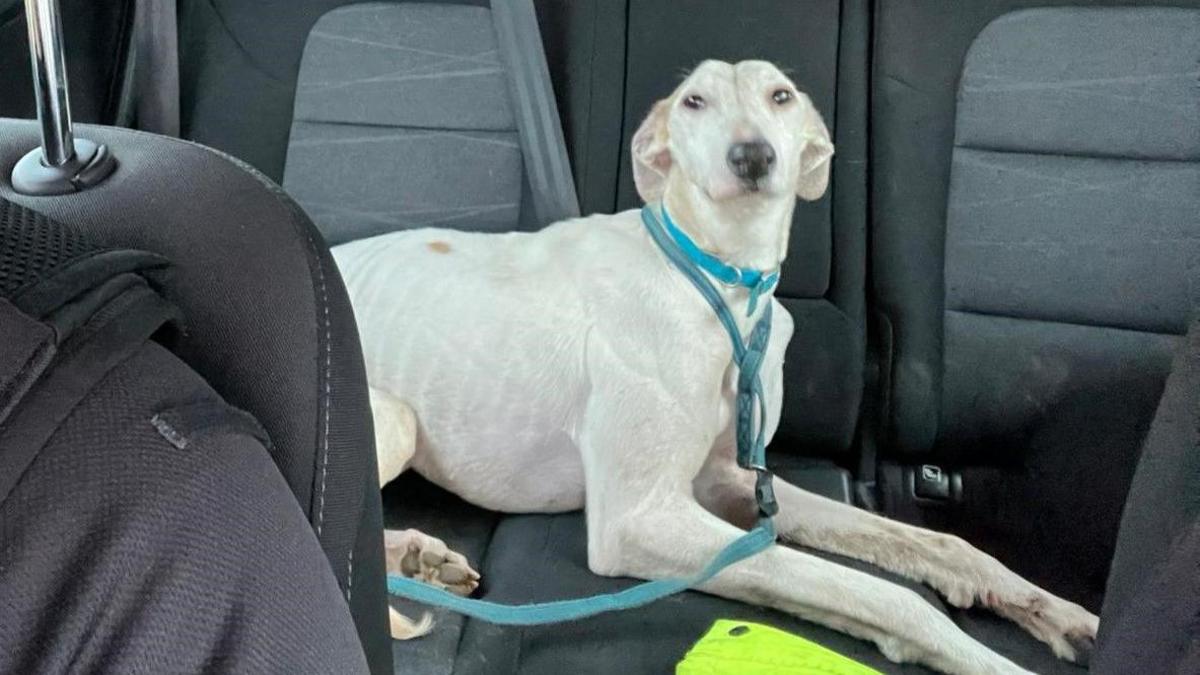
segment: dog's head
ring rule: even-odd
[[[711,60],[701,63],[668,98],[657,102],[632,139],[634,176],[639,194],[648,203],[661,198],[671,172],[678,172],[715,202],[745,198],[767,198],[793,193],[808,201],[818,199],[827,189],[833,146],[826,126],[807,95],[797,90],[792,81],[773,65],[764,61],[744,61],[734,64]]]

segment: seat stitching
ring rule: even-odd
[[[318,493],[318,508],[316,530],[318,537],[322,535],[329,448],[329,432],[331,389],[331,326],[323,261],[312,237],[308,235],[307,239],[316,261],[322,311],[322,320],[324,328],[324,350],[325,354],[323,395],[321,405],[324,410],[321,440],[321,475]]]
[[[175,137],[164,137],[134,129],[123,129],[122,131],[131,135],[163,139],[197,148],[213,155],[240,169],[253,178],[271,194],[281,206],[296,214],[303,214],[302,210],[283,190],[260,171],[244,161],[225,152],[188,139]],[[327,464],[331,389],[330,385],[331,363],[331,332],[329,320],[328,295],[326,287],[323,264],[319,249],[311,233],[293,219],[294,230],[305,235],[315,259],[321,291],[320,300],[326,325],[326,358],[325,375],[326,379],[324,404],[325,408],[323,438],[325,453],[324,460]],[[322,467],[321,504],[323,508],[325,463]],[[318,524],[317,532],[319,538],[322,526]],[[318,514],[319,524],[323,516]]]

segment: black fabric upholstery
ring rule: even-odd
[[[114,369],[59,428],[0,508],[5,545],[0,553],[0,598],[6,617],[0,624],[0,671],[17,673],[86,671],[95,673],[176,672],[366,672],[366,662],[343,596],[305,516],[266,451],[251,436],[208,436],[181,450],[171,446],[148,421],[155,411],[178,401],[216,397],[192,372],[164,349],[149,343]]]
[[[228,405],[189,368],[150,338],[179,314],[139,276],[166,263],[158,255],[109,249],[86,242],[82,232],[0,199],[0,257],[5,261],[0,313],[4,336],[0,372],[0,559],[0,670],[7,672],[142,672],[191,671],[255,672],[276,668],[312,672],[366,672],[366,662],[344,599],[312,529],[264,446],[270,439],[251,416]],[[23,365],[11,356],[31,355]],[[30,338],[40,346],[30,353]]]
[[[1146,7],[1103,9],[1109,2],[1068,2],[1065,9],[1044,9],[1045,2],[994,1],[950,4],[921,0],[877,3],[872,100],[871,293],[880,317],[884,390],[883,448],[897,461],[938,461],[962,470],[964,502],[947,509],[926,509],[913,517],[920,523],[957,532],[1040,584],[1098,610],[1125,491],[1167,371],[1172,344],[1183,331],[1191,291],[1181,277],[1194,255],[1195,209],[1200,206],[1194,138],[1186,119],[1197,109],[1188,66],[1196,61],[1188,40],[1168,35],[1194,33],[1197,12]],[[1195,9],[1199,2],[1154,3]],[[1159,102],[1144,114],[1142,98]],[[1159,115],[1174,116],[1171,125],[1155,121]]]
[[[625,71],[626,27],[627,21],[625,2],[609,0],[536,0],[535,5],[578,194],[582,214],[614,212],[617,208],[617,189],[622,147],[617,140],[622,136]]]
[[[716,618],[737,618],[762,622],[810,639],[886,673],[930,673],[920,666],[891,664],[872,645],[781,613],[689,591],[646,607],[553,626],[523,628],[501,627],[437,611],[434,634],[419,640],[393,643],[398,672],[426,675],[514,673],[555,675],[561,673],[668,673]],[[463,551],[481,573],[483,586],[477,596],[506,603],[580,597],[595,593],[620,591],[636,582],[628,579],[610,579],[593,575],[586,565],[586,528],[582,514],[509,516],[501,517],[468,504],[408,473],[383,490],[389,526],[435,532],[456,550]],[[956,623],[973,636],[1026,667],[1044,675],[1078,675],[1086,670],[1056,659],[1049,649],[1007,621],[987,612],[949,610]],[[946,612],[946,606],[929,590],[863,563],[827,556],[839,562],[905,584]],[[417,616],[419,607],[399,604],[411,616]]]
[[[209,145],[244,160],[278,183],[282,181],[295,98],[295,89],[305,42],[317,20],[335,8],[359,3],[354,0],[271,0],[252,2],[237,0],[181,0],[180,5],[180,35],[183,136]],[[585,213],[612,211],[615,201],[619,146],[612,140],[620,135],[624,61],[625,3],[608,0],[537,0],[536,7],[577,183]],[[487,0],[438,0],[439,4],[487,5]]]
[[[314,220],[331,245],[402,229],[437,227],[487,231],[529,230],[579,213],[555,109],[546,118],[530,113],[554,104],[532,3],[521,4],[522,10],[421,2],[372,2],[337,8],[319,18],[307,39],[300,69],[283,186]],[[521,36],[533,33],[531,45]]]
[[[1194,322],[1176,357],[1129,492],[1101,616],[1101,627],[1093,673],[1159,672],[1187,673],[1200,671],[1200,575],[1196,574],[1200,561],[1200,320]]]
[[[255,414],[273,439],[272,455],[312,524],[352,610],[374,671],[388,671],[380,531],[362,527],[362,520],[378,522],[377,473],[361,359],[351,311],[329,253],[310,222],[275,185],[225,156],[186,142],[122,130],[83,126],[77,134],[109,145],[119,160],[118,171],[101,185],[82,193],[54,198],[32,198],[14,195],[9,184],[0,182],[0,196],[41,211],[79,231],[99,245],[152,251],[175,263],[169,272],[156,279],[166,297],[183,311],[188,327],[168,345],[233,404]],[[7,120],[0,124],[0,176],[6,182],[15,161],[37,143],[36,124]]]
[[[890,368],[891,385],[887,432],[893,449],[907,453],[922,453],[934,445],[938,432],[941,386],[943,258],[951,153],[954,140],[957,88],[963,61],[972,42],[989,22],[1004,14],[1020,9],[1049,6],[1104,6],[1138,4],[1120,0],[1080,0],[1049,3],[1039,0],[994,0],[949,4],[935,0],[890,0],[876,5],[872,98],[872,292],[884,319],[893,350]],[[1200,3],[1187,0],[1155,2],[1159,6],[1198,7]]]

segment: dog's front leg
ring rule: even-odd
[[[1014,621],[1053,649],[1058,657],[1083,663],[1089,658],[1099,619],[1082,607],[1043,590],[1009,570],[1003,564],[958,537],[905,524],[802,490],[776,477],[773,485],[781,509],[775,523],[782,540],[868,562],[901,576],[930,585],[956,607],[969,607],[980,604]],[[707,508],[729,521],[745,526],[754,519],[754,474],[736,467],[731,450],[713,453],[696,483],[696,493]]]
[[[899,575],[929,584],[957,608],[980,604],[1017,623],[1035,637],[1051,646],[1057,657],[1086,664],[1098,627],[1098,618],[1080,606],[1051,594],[1014,573],[997,560],[958,537],[897,522],[802,490],[776,478],[775,488],[780,507],[778,530],[784,540],[872,563]]]
[[[874,642],[889,659],[898,662],[917,662],[947,673],[966,675],[1023,673],[1027,672],[966,635],[946,616],[911,591],[881,579],[781,546],[774,546],[756,556],[729,567],[699,589],[731,599],[772,607]],[[658,579],[694,574],[742,531],[713,516],[685,495],[649,491],[640,492],[651,499],[609,522],[594,522],[589,534],[589,547],[602,553],[591,557],[593,571],[603,574]]]
[[[590,569],[599,574],[657,579],[694,574],[742,531],[705,510],[693,498],[690,486],[708,451],[713,435],[704,420],[694,414],[697,402],[681,403],[660,383],[625,372],[618,365],[594,374],[593,390],[578,433],[585,464]],[[945,672],[966,675],[1027,672],[967,636],[946,616],[911,591],[881,579],[781,546],[774,547],[730,567],[705,584],[701,590],[728,598],[771,607],[871,640],[893,661],[922,663]]]
[[[468,595],[477,587],[479,576],[469,565],[465,557],[448,549],[441,539],[411,529],[402,531],[385,530],[384,535],[387,573],[418,579],[462,595]],[[415,415],[410,406],[382,389],[370,386],[369,393],[373,417],[381,487],[406,470],[415,453],[417,440],[417,424]],[[394,639],[403,640],[423,636],[433,628],[432,620],[428,612],[418,621],[413,621],[389,606],[390,633]]]

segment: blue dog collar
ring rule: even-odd
[[[663,202],[659,209],[664,228],[676,244],[692,262],[711,276],[726,285],[747,287],[750,291],[747,316],[753,315],[759,296],[772,289],[779,279],[778,270],[766,272],[749,268],[742,268],[726,263],[714,255],[703,250],[673,222]]]

